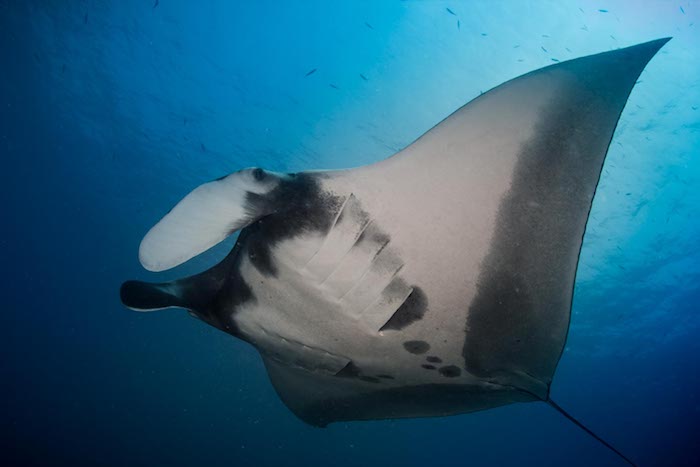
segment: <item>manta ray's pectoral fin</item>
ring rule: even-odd
[[[156,272],[163,271],[181,264],[217,244],[236,231],[267,215],[275,209],[274,203],[266,202],[266,196],[277,187],[284,176],[268,172],[258,168],[242,170],[197,187],[184,198],[149,231],[142,241],[139,250],[139,259],[144,268]]]
[[[489,382],[513,386],[547,401],[550,384],[562,353],[568,332],[575,277],[586,224],[609,144],[629,95],[646,64],[669,39],[661,39],[643,44],[559,63],[516,78],[484,94],[453,114],[406,150],[405,159],[440,156],[454,161],[455,171],[463,154],[469,154],[469,165],[481,173],[500,173],[497,183],[477,183],[462,196],[488,196],[499,201],[482,212],[493,219],[493,228],[489,243],[479,263],[475,294],[469,299],[463,346],[464,368],[470,373]]]

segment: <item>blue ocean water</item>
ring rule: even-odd
[[[579,265],[569,339],[551,390],[556,402],[641,465],[699,465],[700,415],[700,190],[700,3],[685,1],[358,1],[248,2],[0,0],[0,154],[4,213],[2,248],[4,312],[2,316],[2,465],[209,465],[437,466],[488,465],[624,465],[620,459],[543,403],[518,404],[456,417],[412,420],[339,423],[320,430],[303,424],[278,400],[255,349],[181,312],[139,314],[120,305],[118,288],[125,279],[165,280],[207,269],[231,248],[231,240],[173,271],[156,275],[143,270],[137,260],[138,245],[145,232],[187,192],[204,182],[250,165],[285,171],[356,166],[388,157],[481,92],[528,71],[564,60],[673,35],[672,39],[648,65],[632,93],[613,139],[591,214]]]

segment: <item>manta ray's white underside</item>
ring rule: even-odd
[[[121,291],[124,304],[137,310],[183,306],[205,321],[253,344],[261,353],[277,391],[288,406],[304,420],[317,426],[340,420],[450,415],[521,401],[548,400],[550,384],[566,340],[576,269],[586,222],[607,149],[623,107],[641,71],[666,39],[552,65],[509,81],[464,106],[405,149],[387,160],[355,169],[282,175],[251,168],[199,187],[165,216],[143,239],[139,258],[149,270],[163,270],[184,262],[243,227],[238,242],[224,262],[199,275],[166,284],[125,283]]]

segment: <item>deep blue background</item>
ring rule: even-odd
[[[551,392],[557,402],[642,465],[699,465],[700,369],[700,192],[700,4],[686,1],[504,2],[359,2],[159,1],[51,1],[0,0],[0,150],[2,198],[2,443],[0,456],[28,465],[380,465],[621,465],[621,461],[543,403],[523,404],[452,418],[336,424],[321,430],[304,425],[281,404],[254,349],[180,312],[136,314],[121,307],[117,291],[123,279],[167,279],[203,270],[224,254],[230,242],[166,274],[148,274],[138,265],[137,250],[141,237],[180,197],[199,184],[248,165],[286,171],[361,165],[389,156],[476,95],[521,73],[562,60],[671,35],[675,37],[646,68],[630,99],[610,149],[582,251],[569,340]]]

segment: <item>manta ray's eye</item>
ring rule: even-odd
[[[260,181],[262,180],[266,177],[266,173],[263,169],[259,168],[255,168],[252,173],[256,181]]]

